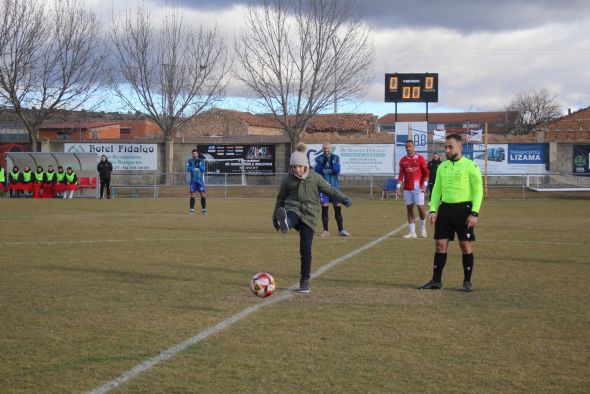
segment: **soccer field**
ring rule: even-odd
[[[458,246],[452,242],[443,279],[444,291],[420,291],[416,287],[430,279],[434,249],[432,239],[404,240],[405,208],[401,201],[355,200],[352,208],[343,210],[345,227],[354,237],[314,238],[312,271],[333,265],[311,282],[311,294],[301,296],[288,289],[299,281],[299,241],[297,233],[279,234],[271,227],[272,199],[208,200],[208,216],[188,215],[188,199],[45,200],[3,199],[0,265],[0,393],[81,393],[100,388],[140,365],[144,366],[126,382],[113,383],[114,392],[186,393],[293,392],[590,392],[589,290],[590,266],[590,200],[484,201],[475,242],[474,293],[459,292],[463,277]],[[266,302],[249,291],[249,278],[260,270],[272,273],[279,287],[266,306],[251,310]],[[166,358],[158,354],[215,327],[206,337]],[[160,362],[145,366],[145,361],[155,357]]]

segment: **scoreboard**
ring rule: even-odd
[[[438,73],[400,74],[395,73],[391,74],[385,74],[385,102],[438,102]]]

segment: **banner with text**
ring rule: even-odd
[[[275,172],[275,145],[227,145],[209,144],[207,145],[198,145],[197,148],[200,154],[204,156],[206,160],[217,159],[243,159],[244,163],[244,172],[248,174],[270,174]]]
[[[573,174],[585,174],[590,173],[590,145],[573,145]]]
[[[463,152],[468,157],[477,162],[483,173],[485,169],[485,159],[487,154],[488,166],[488,174],[539,174],[547,172],[547,167],[548,157],[546,144],[488,144],[487,153],[484,144],[464,144]]]
[[[415,152],[418,153],[428,160],[428,122],[396,122],[395,127],[395,136],[396,140],[395,153],[395,174],[399,173],[399,160],[406,155],[405,145],[408,140],[412,140],[414,143]],[[443,141],[444,139],[444,133],[443,135]]]
[[[95,153],[98,155],[106,155],[109,161],[112,163],[114,171],[144,170],[153,171],[158,171],[158,144],[152,144],[97,143],[64,143],[64,152],[69,153]]]
[[[394,146],[391,144],[332,144],[332,153],[340,156],[341,174],[346,175],[357,175],[378,174],[389,175],[394,173]],[[322,144],[307,144],[308,150],[307,155],[310,161],[312,167],[315,166],[315,159],[322,153]]]

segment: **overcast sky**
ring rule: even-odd
[[[569,108],[575,110],[590,106],[590,0],[498,0],[492,1],[470,0],[359,0],[361,12],[367,24],[372,26],[376,50],[373,72],[374,78],[365,96],[356,105],[338,109],[343,111],[372,113],[379,116],[394,112],[394,103],[384,103],[384,74],[396,72],[439,73],[439,102],[429,104],[429,112],[503,110],[518,91],[545,88],[555,95],[564,112]],[[242,15],[249,1],[231,0],[176,0],[186,20],[195,26],[215,23],[229,38],[240,33]],[[155,17],[170,0],[144,0]],[[111,6],[106,6],[104,1],[88,0],[103,18],[111,14]],[[228,100],[222,105],[240,110],[249,110],[247,101],[236,98]],[[398,104],[398,112],[424,112],[425,104]],[[233,97],[247,95],[243,87],[233,82],[228,93]]]

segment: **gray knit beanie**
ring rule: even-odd
[[[303,143],[299,143],[296,148],[296,151],[292,153],[291,157],[290,158],[290,166],[298,165],[301,166],[308,167],[309,169],[309,162],[306,154],[307,150],[307,146]]]

